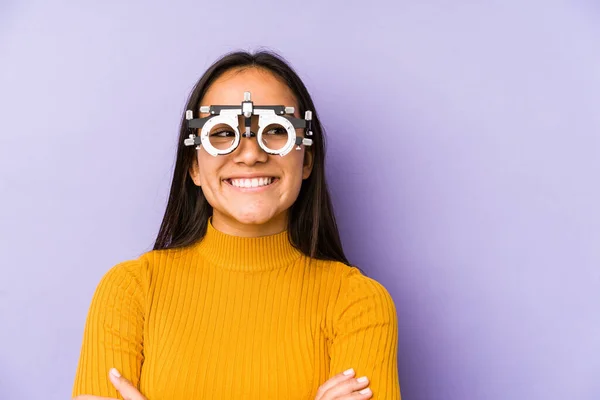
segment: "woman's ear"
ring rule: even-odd
[[[200,187],[201,185],[200,177],[200,173],[197,159],[195,158],[192,163],[189,169],[189,174],[193,181],[196,186]]]
[[[303,171],[303,175],[302,173],[303,180],[308,179],[312,171],[314,158],[313,155],[312,149],[308,149],[304,152]]]

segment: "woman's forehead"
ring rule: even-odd
[[[284,82],[276,77],[270,72],[254,68],[237,71],[228,71],[216,80],[210,87],[201,101],[201,105],[239,105],[244,99],[244,92],[250,92],[252,100],[255,105],[273,105],[296,106],[295,98],[292,92]]]

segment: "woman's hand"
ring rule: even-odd
[[[109,374],[109,379],[113,385],[125,400],[147,400],[128,380],[121,376],[117,370],[113,368]],[[104,397],[95,396],[91,395],[80,395],[72,400],[119,400],[117,399],[112,399]]]
[[[372,397],[372,393],[368,386],[368,377],[353,378],[355,373],[353,369],[350,369],[334,376],[319,387],[315,400],[358,400],[369,399]]]

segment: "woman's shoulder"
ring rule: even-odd
[[[351,266],[340,263],[336,267],[339,271],[340,275],[339,284],[339,292],[336,303],[335,312],[340,318],[366,314],[369,314],[380,320],[392,321],[396,319],[396,308],[392,296],[384,285],[374,278],[367,276],[356,266]]]
[[[356,267],[352,266],[347,268],[344,274],[343,283],[348,292],[367,294],[382,297],[389,297],[390,295],[386,288],[382,283],[375,279],[366,275]]]
[[[148,277],[148,262],[144,255],[138,256],[138,258],[121,261],[111,267],[105,272],[100,281],[97,289],[98,291],[119,288],[131,290],[135,287],[143,287]]]
[[[156,276],[161,274],[161,270],[180,260],[185,260],[189,249],[187,248],[174,248],[176,249],[154,250],[150,250],[140,254],[137,257],[121,261],[109,268],[102,278],[100,285],[136,285],[146,287]]]
[[[357,266],[353,265],[349,265],[339,261],[324,261],[322,265],[323,269],[335,275],[340,286],[340,293],[343,294],[359,293],[383,296],[389,296],[389,293],[383,284],[373,278],[368,276]]]

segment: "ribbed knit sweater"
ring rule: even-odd
[[[73,397],[82,394],[121,398],[108,380],[108,370],[114,366],[150,400],[241,399],[313,400],[319,386],[332,376],[353,367],[357,377],[367,375],[375,399],[401,399],[397,367],[397,316],[392,297],[380,283],[362,274],[358,269],[339,262],[317,260],[305,256],[289,243],[287,232],[256,238],[235,237],[219,232],[209,223],[205,237],[193,245],[178,249],[149,251],[137,259],[120,263],[108,271],[99,284],[93,297],[85,327],[82,347],[73,390]]]

